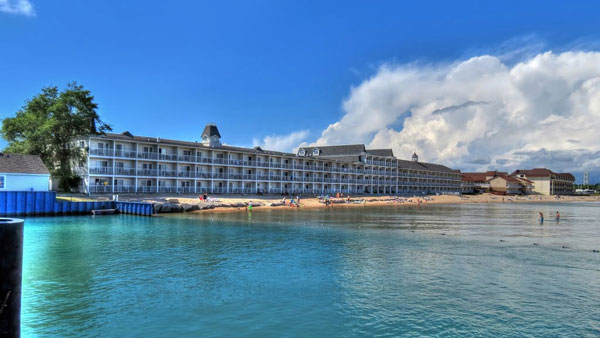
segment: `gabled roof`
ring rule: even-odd
[[[216,125],[212,124],[207,124],[204,129],[201,136],[202,138],[207,137],[217,136],[217,137],[221,138],[221,136]]]
[[[13,173],[36,174],[50,174],[49,170],[48,170],[41,159],[38,155],[14,154],[8,154],[0,153],[0,173]]]
[[[443,165],[423,162],[417,162],[405,160],[397,160],[399,168],[402,168],[418,170],[424,170],[441,172],[454,173],[460,173],[460,170],[454,170]]]
[[[319,157],[335,156],[358,155],[366,152],[364,144],[355,144],[353,145],[346,145],[326,146],[322,146],[304,147],[300,148],[310,153],[313,149],[318,148],[320,151]]]
[[[394,156],[393,151],[392,149],[369,149],[365,151],[369,154],[380,156],[391,157],[393,157]]]
[[[488,176],[492,176],[494,175],[489,175],[486,173],[482,173],[474,172],[468,173],[464,172],[466,173],[462,173],[462,181],[469,182],[486,182]]]
[[[535,169],[527,170],[516,170],[512,173],[509,175],[514,176],[521,174],[525,175],[527,177],[549,177],[554,175],[555,176],[564,176],[568,177],[574,181],[575,180],[574,176],[570,173],[556,173],[546,168],[533,168]]]
[[[499,174],[495,176],[490,178],[488,181],[488,182],[499,178],[506,180],[506,181],[512,183],[521,184],[523,183],[519,180],[515,178],[505,174]]]

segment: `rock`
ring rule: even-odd
[[[188,212],[193,210],[193,206],[191,204],[183,203],[185,204],[181,204],[181,206],[184,212]]]
[[[168,203],[179,204],[179,200],[177,199],[167,199],[167,201]]]
[[[285,206],[285,203],[283,202],[274,202],[269,205],[270,206],[272,207]]]
[[[228,205],[225,206],[228,207],[226,206],[230,207],[246,207],[247,205],[246,203],[242,202],[238,202],[236,203],[232,203]],[[253,205],[254,207],[254,204]]]

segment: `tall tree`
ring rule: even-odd
[[[74,140],[78,137],[110,131],[111,127],[102,121],[96,111],[98,107],[91,93],[75,82],[70,82],[62,92],[56,86],[43,88],[41,93],[26,102],[22,109],[17,112],[15,117],[3,119],[0,134],[9,143],[3,151],[13,153],[38,154],[54,176],[60,179],[60,190],[70,190],[77,185],[79,178],[73,170],[72,163],[82,160],[86,154],[76,146]]]

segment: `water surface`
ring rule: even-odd
[[[600,336],[600,254],[591,251],[600,248],[600,203],[564,203],[560,204],[485,204],[292,211],[288,210],[258,211],[252,213],[185,215],[150,217],[124,215],[35,218],[26,219],[23,286],[22,330],[24,336],[187,337],[209,336],[288,337],[325,336]],[[536,213],[552,214],[558,209],[562,215],[560,222],[548,220],[540,226]]]

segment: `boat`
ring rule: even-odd
[[[116,209],[101,209],[97,210],[92,210],[92,215],[107,215],[116,213]]]

